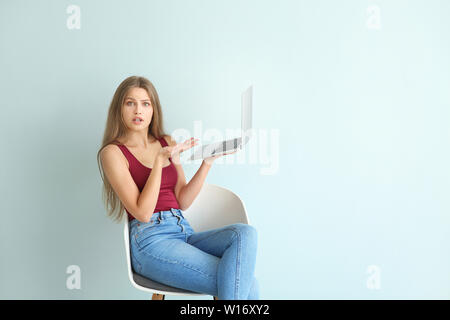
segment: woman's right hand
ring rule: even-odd
[[[198,144],[197,143],[198,139],[191,138],[182,143],[179,143],[173,146],[167,146],[160,149],[158,154],[157,156],[162,160],[169,159],[167,158],[172,158],[179,159],[179,154],[193,147]]]

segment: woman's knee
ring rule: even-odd
[[[233,230],[237,232],[241,238],[245,238],[249,241],[257,242],[257,229],[254,227],[248,224],[242,223],[236,223],[232,225],[233,229]]]

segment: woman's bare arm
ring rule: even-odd
[[[153,166],[151,172],[141,193],[137,201],[137,205],[141,213],[142,220],[138,219],[139,220],[146,223],[150,220],[156,206],[160,190],[162,170],[164,159],[159,156],[157,156],[154,161]]]
[[[102,150],[101,157],[102,167],[109,182],[122,203],[128,211],[138,220],[142,222],[148,222],[150,219],[156,206],[160,188],[162,168],[164,161],[164,157],[159,155],[154,159],[153,168],[141,193],[140,192],[130,173],[126,163],[120,150],[116,145],[109,145]]]
[[[198,195],[203,185],[207,175],[212,165],[207,163],[203,160],[201,165],[195,174],[187,184],[182,187],[179,193],[178,200],[180,206],[182,210],[186,210],[193,202]]]

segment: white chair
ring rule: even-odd
[[[225,188],[215,185],[204,183],[203,187],[194,201],[191,205],[183,214],[196,233],[202,231],[223,227],[230,224],[239,223],[249,224],[249,220],[242,200],[233,192]],[[135,273],[131,265],[129,239],[129,224],[127,218],[124,227],[124,236],[127,265],[129,279],[133,286],[138,289],[147,292],[152,293],[152,300],[164,300],[165,295],[206,295],[203,294],[169,286],[152,280]],[[218,298],[214,297],[215,301]]]

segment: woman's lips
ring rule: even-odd
[[[138,119],[133,119],[132,121],[133,123],[138,125],[144,122]]]

